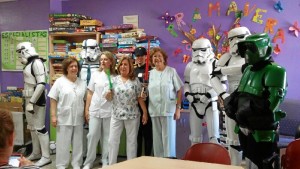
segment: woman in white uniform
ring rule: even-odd
[[[152,121],[153,137],[153,149],[155,157],[176,157],[176,122],[180,117],[182,90],[183,83],[180,78],[175,69],[171,67],[167,66],[167,54],[160,48],[153,48],[150,53],[150,59],[151,63],[155,68],[150,71],[148,90],[149,90],[149,105],[148,109]]]
[[[70,146],[72,146],[72,159],[71,163],[74,169],[80,169],[82,162],[82,153],[83,127],[82,127],[84,120],[84,102],[86,90],[86,83],[78,77],[79,73],[80,66],[78,61],[74,58],[66,58],[62,63],[63,73],[64,75],[56,80],[50,91],[48,95],[51,99],[50,101],[51,111],[51,120],[53,127],[56,127],[56,143],[57,147],[56,152],[56,169],[64,169],[69,166],[70,152]]]
[[[87,142],[87,155],[86,159],[84,163],[84,169],[89,169],[93,167],[94,160],[96,159],[96,152],[99,140],[100,140],[101,144],[102,154],[102,166],[108,165],[108,139],[110,128],[109,129],[110,124],[112,107],[112,101],[106,100],[105,96],[108,91],[112,89],[112,85],[111,78],[116,75],[115,70],[115,61],[112,53],[107,51],[106,51],[101,54],[99,62],[100,66],[99,71],[94,72],[89,83],[88,88],[85,110],[85,118],[89,125],[89,132],[87,136],[88,141]]]
[[[141,85],[137,77],[135,77],[133,65],[129,57],[122,57],[119,62],[117,69],[120,75],[116,76],[113,81],[114,83],[113,92],[108,93],[106,96],[108,99],[113,98],[113,108],[110,127],[109,142],[109,165],[116,163],[119,150],[120,137],[124,127],[126,131],[126,140],[127,142],[126,147],[127,155],[127,159],[131,159],[136,157],[137,153],[137,137],[140,120],[140,114],[138,104],[139,103],[141,107],[143,112],[142,119],[142,123],[146,124],[148,119],[146,106],[144,102],[143,98],[140,97],[141,91]]]

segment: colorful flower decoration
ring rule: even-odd
[[[201,16],[199,8],[196,8],[193,13],[193,16],[192,21],[195,22],[196,22],[196,21],[201,19]]]
[[[175,17],[174,16],[170,16],[169,12],[164,12],[166,13],[159,18],[165,21],[165,27],[168,27],[170,23],[174,21],[175,19]]]
[[[279,12],[283,11],[283,8],[280,0],[278,2],[274,4],[274,9],[278,11]]]
[[[298,37],[298,33],[300,30],[300,26],[299,28],[298,23],[296,20],[293,25],[294,26],[290,26],[289,28],[289,32],[290,31],[294,32],[294,34],[297,38]]]
[[[196,30],[195,28],[192,28],[190,31],[191,34],[194,35],[195,35],[197,31]]]
[[[186,40],[183,40],[181,43],[185,44],[185,48],[187,51],[191,51],[192,50],[191,45],[191,43]]]

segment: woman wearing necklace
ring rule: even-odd
[[[62,61],[63,76],[57,79],[51,89],[48,95],[51,99],[50,101],[51,113],[51,122],[54,128],[56,126],[56,144],[57,148],[56,155],[56,169],[66,169],[69,165],[70,153],[70,146],[72,146],[72,158],[71,163],[74,169],[79,169],[82,163],[82,147],[83,133],[84,111],[84,102],[86,90],[86,83],[78,77],[79,73],[80,67],[79,63],[76,58],[68,58]]]
[[[108,99],[113,99],[113,108],[110,127],[109,144],[109,165],[116,163],[119,149],[120,137],[124,127],[126,131],[126,139],[127,143],[126,145],[127,159],[131,159],[136,157],[137,153],[137,138],[138,130],[140,123],[140,114],[138,104],[139,103],[143,111],[142,116],[142,124],[140,125],[145,125],[147,122],[147,110],[143,98],[140,97],[141,89],[141,84],[138,79],[134,74],[134,70],[132,61],[127,57],[122,57],[119,62],[117,69],[120,75],[117,76],[113,79],[114,85],[113,91],[107,94],[106,97]]]
[[[150,59],[151,63],[155,68],[150,71],[148,90],[149,92],[149,106],[148,108],[152,123],[153,135],[153,148],[155,157],[176,157],[176,122],[180,117],[181,102],[182,90],[183,83],[180,78],[175,69],[171,67],[167,66],[167,54],[160,48],[152,48],[150,54]]]
[[[99,71],[94,72],[89,83],[88,88],[85,112],[86,121],[88,122],[89,126],[89,132],[87,136],[88,141],[87,142],[88,148],[87,155],[86,159],[84,163],[84,169],[89,169],[93,167],[94,160],[96,159],[96,152],[99,140],[100,140],[102,152],[102,167],[108,165],[108,139],[110,130],[109,126],[110,126],[112,107],[112,102],[104,97],[108,91],[112,89],[112,85],[111,78],[115,77],[115,61],[114,57],[112,53],[108,51],[105,51],[101,54],[99,62],[100,66]]]

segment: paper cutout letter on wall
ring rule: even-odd
[[[268,11],[260,8],[257,8],[255,12],[255,14],[252,19],[252,21],[260,24],[263,24],[263,20],[261,19],[262,17],[263,16],[259,13],[261,12],[265,13]]]
[[[231,1],[230,5],[229,6],[226,14],[227,16],[230,15],[231,12],[235,12],[234,13],[238,11],[238,9],[237,5],[235,1]]]
[[[273,28],[277,23],[277,20],[273,18],[268,18],[266,24],[265,29],[264,27],[264,32],[267,33],[273,34],[274,33]]]
[[[298,36],[298,34],[300,30],[300,27],[298,26],[298,22],[296,21],[295,20],[294,25],[289,27],[289,31],[295,32],[294,33],[294,34],[297,38]]]
[[[194,11],[192,21],[195,22],[196,22],[196,21],[201,19],[201,16],[199,8],[196,8]]]
[[[178,28],[181,28],[182,25],[186,25],[186,24],[183,20],[184,15],[182,12],[180,13],[175,14],[175,18]]]
[[[167,29],[173,37],[177,37],[178,35],[174,29],[174,24],[172,23],[168,25],[170,26],[167,27]]]
[[[278,29],[278,30],[275,35],[272,41],[272,43],[276,43],[278,39],[281,39],[281,43],[284,43],[285,41],[285,35],[283,29]]]
[[[256,5],[252,5],[254,6],[249,10],[249,6],[250,6],[249,2],[246,2],[244,6],[243,16],[244,14],[244,16],[248,16],[250,12],[251,13],[256,7]]]
[[[218,11],[217,12],[217,15],[220,16],[220,2],[217,2],[214,6],[213,3],[209,3],[208,16],[211,17],[213,9],[214,10]]]

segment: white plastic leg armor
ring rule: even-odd
[[[203,139],[203,135],[202,133],[203,129],[202,122],[203,124],[203,119],[201,119],[197,117],[195,112],[191,106],[190,107],[190,127],[191,133],[189,137],[190,141],[191,141],[191,145],[193,145],[197,143],[202,143]]]
[[[212,102],[212,107],[211,107],[207,110],[206,115],[207,128],[209,140],[209,142],[216,143],[218,144],[219,143],[218,138],[220,138],[219,131],[219,111],[217,109],[217,102],[215,101]]]

